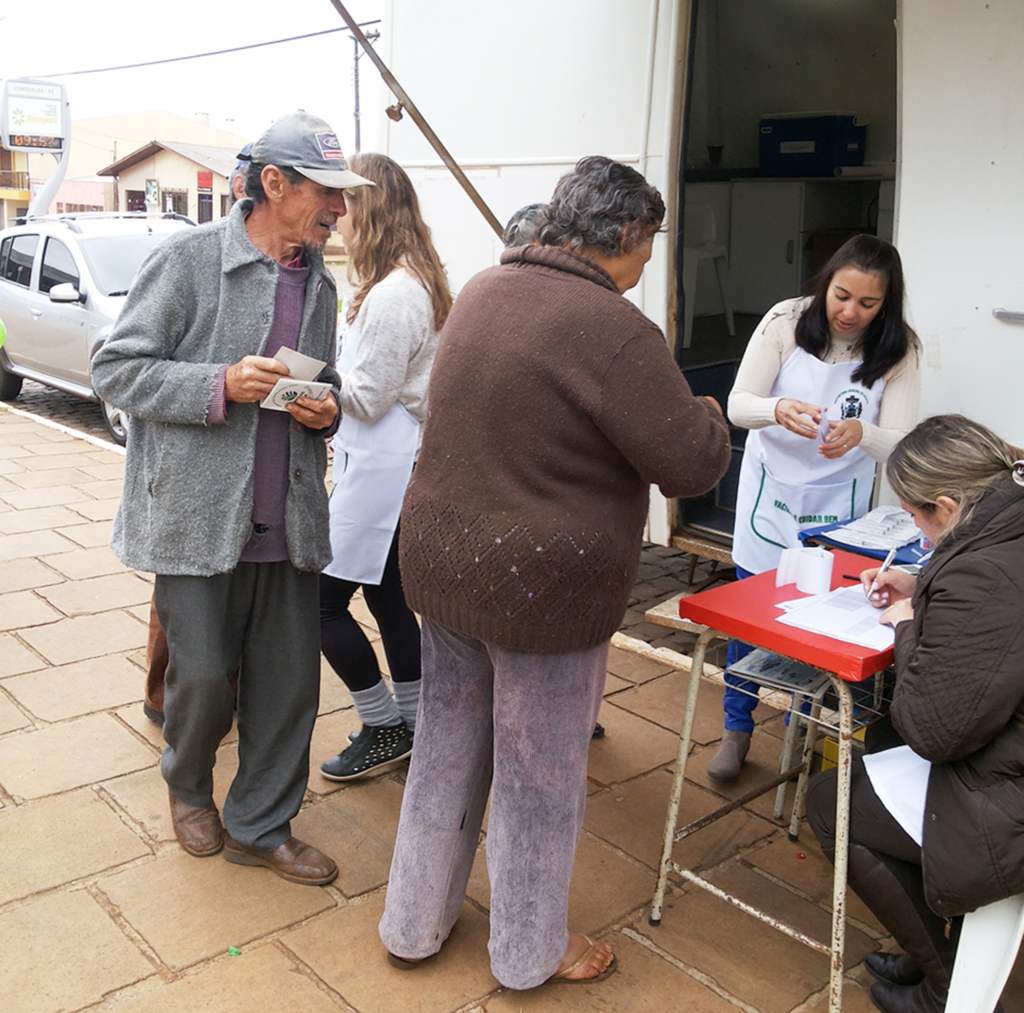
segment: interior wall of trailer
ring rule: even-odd
[[[848,109],[869,120],[865,157],[866,162],[893,162],[896,150],[896,116],[894,0],[845,0],[841,3],[822,3],[818,0],[700,0],[698,12],[690,127],[690,157],[694,166],[710,166],[707,146],[722,145],[721,166],[734,168],[758,166],[758,122],[766,114]]]

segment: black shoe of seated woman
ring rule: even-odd
[[[369,775],[410,756],[413,748],[413,738],[404,722],[389,727],[364,725],[349,747],[337,756],[323,763],[320,770],[324,777],[333,781],[348,781]]]
[[[908,954],[869,953],[865,958],[864,964],[869,973],[878,981],[903,986],[911,986],[919,984],[924,978],[924,973]]]
[[[915,986],[902,986],[884,982],[877,982],[870,988],[870,997],[873,1004],[884,1013],[944,1013],[948,989],[944,987],[937,987],[930,979],[926,978]]]

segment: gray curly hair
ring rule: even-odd
[[[623,252],[630,252],[651,239],[660,229],[665,213],[665,205],[658,191],[636,170],[603,156],[590,156],[579,161],[573,171],[563,176],[557,185],[550,203],[539,215],[537,241],[540,245],[567,247],[574,250],[596,249],[611,258]]]
[[[545,209],[546,205],[539,203],[534,203],[525,206],[516,211],[511,217],[505,227],[502,238],[505,247],[510,248],[535,243],[537,230],[539,222],[539,213]]]

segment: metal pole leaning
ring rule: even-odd
[[[503,235],[503,228],[487,204],[429,125],[411,99],[372,47],[354,19],[340,0],[329,0],[343,19],[357,41],[377,68],[385,82],[445,164],[455,177],[499,238]]]

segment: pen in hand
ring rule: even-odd
[[[877,589],[878,583],[878,578],[889,569],[893,562],[897,552],[897,548],[893,547],[889,551],[885,559],[866,592],[866,597],[870,598],[874,594]]]

